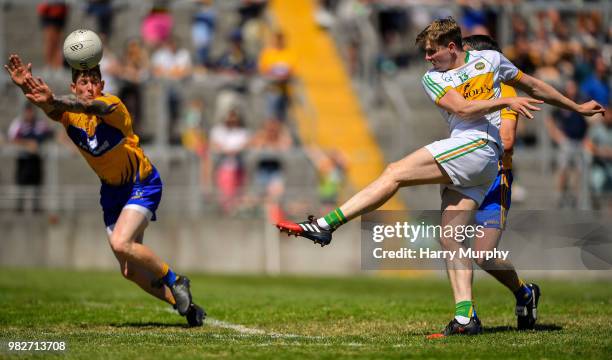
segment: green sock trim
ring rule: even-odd
[[[472,301],[463,301],[456,303],[455,316],[462,316],[470,318],[473,312],[473,305]]]
[[[334,229],[347,222],[346,218],[340,209],[341,208],[337,208],[332,211],[326,215],[324,217],[325,221]]]

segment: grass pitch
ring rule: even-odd
[[[475,294],[477,309],[485,327],[485,334],[474,337],[452,337],[428,341],[425,335],[440,331],[451,318],[454,309],[448,281],[435,279],[407,279],[371,277],[323,278],[197,275],[191,274],[194,298],[206,307],[210,317],[203,328],[186,329],[184,319],[171,312],[168,306],[150,297],[117,273],[44,270],[0,269],[0,358],[12,357],[16,354],[7,352],[7,341],[65,341],[68,349],[64,354],[24,352],[20,357],[105,358],[111,359],[132,358],[180,359],[185,358],[332,358],[345,357],[368,358],[526,358],[608,358],[612,352],[612,283],[603,281],[538,281],[544,294],[539,308],[540,320],[537,331],[515,332],[514,299],[505,288],[489,279],[476,281]]]

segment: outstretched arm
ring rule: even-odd
[[[460,93],[455,90],[448,90],[439,101],[438,105],[448,112],[453,113],[466,120],[475,119],[479,118],[485,115],[502,109],[507,107],[530,119],[534,118],[530,111],[537,111],[541,109],[532,104],[538,104],[543,102],[540,100],[523,97],[508,97],[486,100],[466,100]]]
[[[533,97],[542,100],[548,104],[569,110],[574,111],[586,116],[590,116],[601,113],[603,114],[606,110],[600,104],[593,100],[582,104],[578,104],[563,95],[553,87],[545,82],[524,73],[523,75],[519,80],[513,81],[510,85],[514,86],[518,88]]]
[[[40,78],[35,79],[31,76],[26,76],[25,85],[27,90],[26,97],[33,103],[38,106],[51,118],[57,120],[63,112],[84,113],[100,116],[104,116],[113,112],[116,108],[118,104],[107,104],[101,101],[85,101],[78,99],[75,95],[59,96],[55,96],[49,86]]]

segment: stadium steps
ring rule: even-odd
[[[298,106],[295,113],[301,137],[306,144],[315,143],[324,148],[337,148],[350,160],[348,176],[352,186],[356,189],[363,188],[378,176],[384,169],[385,159],[369,128],[368,124],[333,41],[328,35],[317,27],[313,19],[313,3],[307,0],[277,1],[270,2],[270,8],[280,28],[287,35],[289,45],[295,52],[298,61],[296,73],[302,82],[309,102],[312,106],[312,110]],[[403,209],[405,205],[395,196],[383,209]]]

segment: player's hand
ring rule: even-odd
[[[30,62],[25,66],[19,56],[15,54],[10,54],[8,64],[4,65],[4,67],[10,75],[11,79],[15,84],[21,88],[23,88],[25,83],[26,77],[31,74],[31,70],[32,66]]]
[[[33,103],[39,106],[42,106],[51,104],[53,100],[53,94],[49,86],[40,78],[34,79],[31,75],[27,75],[25,81],[25,86],[27,90],[26,97]]]
[[[578,107],[577,112],[585,116],[592,116],[598,114],[604,114],[605,112],[605,108],[597,102],[595,100],[591,100],[591,101],[581,104]]]
[[[527,97],[510,97],[512,98],[507,98],[508,102],[508,107],[513,110],[529,119],[533,119],[533,116],[530,111],[539,111],[542,109],[533,104],[542,104],[544,101]]]

